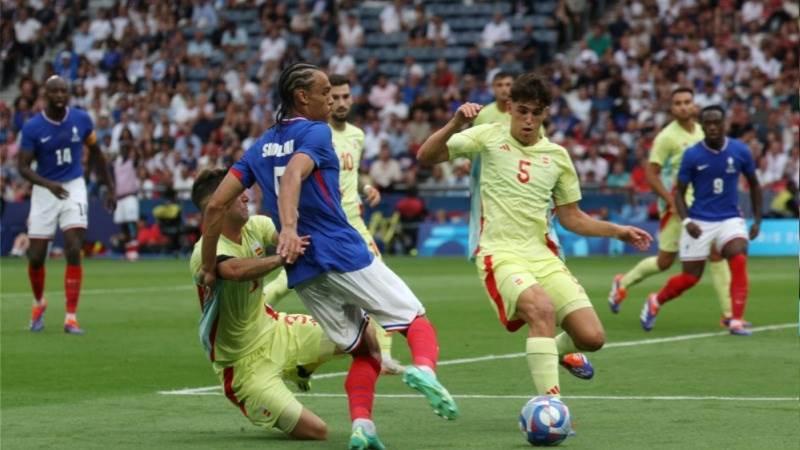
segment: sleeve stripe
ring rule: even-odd
[[[232,166],[228,172],[235,176],[238,180],[244,184],[243,177],[244,179],[244,174],[240,171],[237,169],[233,167]]]

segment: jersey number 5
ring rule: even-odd
[[[519,163],[517,178],[519,182],[524,184],[530,182],[530,176],[529,169],[531,165],[531,162],[526,160],[520,160]]]
[[[57,160],[57,165],[59,166],[64,164],[68,164],[72,162],[71,151],[72,150],[68,147],[61,149],[57,149],[55,152]]]

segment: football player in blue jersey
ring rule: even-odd
[[[82,277],[81,257],[80,253],[88,221],[88,206],[82,159],[84,144],[89,150],[88,161],[90,167],[94,167],[105,195],[105,205],[110,211],[115,208],[114,189],[105,158],[98,145],[91,119],[85,111],[67,106],[69,97],[67,84],[60,76],[51,76],[44,85],[46,105],[44,110],[25,123],[22,129],[19,162],[19,173],[33,184],[28,232],[30,239],[28,271],[34,297],[30,330],[36,332],[44,329],[44,313],[48,304],[44,296],[45,264],[49,242],[53,239],[57,227],[63,229],[66,261],[64,285],[66,300],[66,314],[63,331],[70,334],[83,334],[76,317]],[[36,161],[36,170],[31,169],[32,161]]]
[[[712,246],[716,248],[727,261],[731,272],[730,292],[732,303],[732,318],[728,326],[731,334],[747,336],[751,334],[743,317],[748,294],[747,257],[748,239],[753,240],[758,236],[762,214],[762,196],[751,152],[744,142],[726,136],[724,108],[713,104],[703,109],[700,114],[700,122],[705,134],[705,139],[687,149],[683,157],[678,175],[675,202],[677,211],[683,221],[679,250],[682,263],[682,273],[670,278],[660,291],[649,296],[643,307],[640,319],[642,327],[647,331],[651,330],[661,306],[695,285],[701,277]],[[753,222],[748,232],[738,206],[738,182],[742,173],[749,184],[753,216]],[[694,190],[694,202],[690,208],[686,207],[685,194],[690,183]]]
[[[257,182],[263,193],[263,208],[273,219],[279,232],[277,253],[285,259],[289,287],[294,288],[306,307],[337,347],[351,355],[353,359],[345,384],[353,426],[349,449],[384,449],[371,418],[375,386],[381,368],[379,351],[374,333],[367,326],[368,316],[378,321],[385,330],[399,332],[407,337],[414,364],[404,371],[403,380],[426,397],[437,414],[452,420],[459,414],[453,398],[436,378],[435,369],[438,358],[438,342],[432,325],[425,316],[425,309],[406,284],[379,259],[374,258],[359,234],[349,223],[341,205],[339,181],[339,160],[333,147],[331,130],[327,123],[333,102],[330,83],[325,73],[311,64],[297,63],[284,70],[277,83],[281,102],[276,125],[255,142],[235,164],[209,201],[205,209],[202,255],[204,285],[212,285],[216,277],[216,250],[224,211],[247,188]],[[305,236],[310,237],[310,246],[303,252]]]

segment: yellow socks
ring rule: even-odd
[[[555,338],[537,337],[528,337],[526,343],[526,357],[537,395],[549,395],[558,397],[560,393],[558,367],[558,354]]]
[[[264,286],[262,294],[262,299],[264,303],[273,306],[277,305],[277,303],[287,295],[289,291],[287,275],[285,269],[281,269],[276,278]]]
[[[579,351],[575,345],[571,337],[565,332],[561,332],[555,337],[555,341],[557,350],[559,357],[569,353],[574,353]]]
[[[724,317],[732,317],[732,309],[730,293],[731,277],[730,269],[726,260],[721,260],[719,261],[709,261],[709,265],[713,286],[719,300],[721,312]]]
[[[638,283],[644,279],[660,272],[657,262],[657,257],[653,256],[642,260],[632,269],[625,274],[620,281],[621,286],[626,289]]]

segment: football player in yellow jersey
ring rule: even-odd
[[[341,352],[326,336],[320,326],[309,315],[277,313],[262,302],[260,287],[265,276],[285,263],[279,255],[266,255],[266,248],[277,243],[277,231],[271,220],[265,216],[249,217],[245,193],[225,211],[220,239],[217,246],[218,262],[218,281],[209,292],[198,291],[201,295],[202,319],[200,325],[200,339],[224,390],[225,396],[255,425],[269,429],[276,428],[297,439],[326,439],[327,427],[324,421],[300,403],[286,386],[283,379],[294,381],[301,390],[308,390],[310,373],[323,363]],[[226,175],[226,169],[203,172],[193,184],[192,200],[201,211]],[[202,238],[195,246],[189,268],[199,286]]]
[[[329,121],[332,131],[332,137],[334,148],[338,156],[340,165],[340,186],[343,209],[349,222],[359,233],[375,257],[381,258],[380,252],[362,217],[362,204],[359,192],[363,193],[369,205],[375,207],[381,200],[380,190],[367,184],[359,190],[359,168],[363,151],[364,133],[361,129],[347,122],[353,101],[350,92],[349,80],[344,76],[333,74],[329,78],[334,103]],[[374,326],[381,350],[382,364],[382,373],[395,375],[403,372],[404,367],[391,356],[392,334],[381,329],[376,320],[369,322]],[[265,286],[263,290],[266,304],[274,305],[288,294],[289,289],[285,270],[281,270],[276,279]]]
[[[629,243],[642,251],[650,245],[652,237],[641,229],[593,219],[577,207],[581,196],[578,178],[568,152],[542,135],[540,127],[548,113],[551,101],[550,86],[530,72],[517,78],[511,88],[511,125],[484,124],[458,132],[479,113],[480,105],[469,103],[462,105],[451,120],[424,142],[417,156],[422,164],[434,164],[458,157],[480,153],[482,160],[481,193],[482,203],[482,224],[476,263],[479,274],[502,325],[512,333],[527,323],[529,329],[526,344],[527,361],[537,394],[558,396],[560,392],[558,369],[559,362],[579,378],[591,378],[593,370],[585,356],[577,351],[596,351],[604,345],[604,330],[584,290],[555,252],[548,246],[547,227],[548,202],[554,198],[558,217],[564,227],[580,235],[613,237]],[[554,335],[557,324],[566,332]]]
[[[696,113],[692,88],[681,87],[674,90],[671,95],[671,113],[674,119],[658,133],[653,144],[646,173],[647,180],[653,190],[659,197],[661,214],[658,238],[659,251],[657,256],[645,258],[625,274],[619,274],[614,277],[608,299],[612,312],[618,313],[622,302],[627,296],[628,288],[655,274],[665,271],[671,267],[674,262],[679,249],[679,241],[682,225],[675,208],[674,193],[676,179],[684,151],[704,138],[702,129],[695,119]],[[714,288],[718,297],[722,314],[722,326],[727,327],[732,315],[729,288],[731,279],[730,270],[726,262],[715,250],[709,258]],[[692,191],[688,191],[687,203],[691,204]]]

